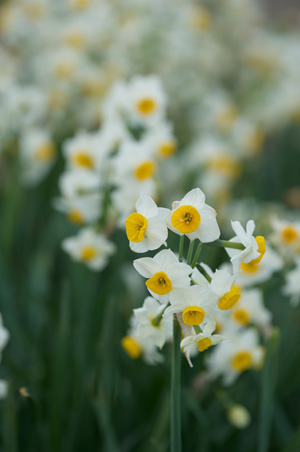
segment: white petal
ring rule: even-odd
[[[147,195],[142,192],[139,197],[136,203],[136,208],[137,212],[147,218],[150,218],[156,216],[158,211],[157,205],[151,197]]]
[[[220,236],[220,230],[216,219],[216,215],[215,210],[210,207],[206,205],[200,210],[201,222],[199,228],[199,237],[201,241],[205,243],[210,242],[217,240]]]
[[[198,188],[196,188],[188,192],[180,202],[180,205],[190,205],[194,206],[197,210],[201,208],[202,208],[203,205],[205,201],[205,196],[203,192]]]
[[[148,278],[152,278],[153,274],[160,271],[160,265],[151,258],[147,257],[143,258],[137,259],[133,262],[134,267],[143,277]]]

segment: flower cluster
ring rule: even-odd
[[[67,215],[69,220],[79,226],[84,226],[77,236],[63,240],[63,247],[74,259],[84,262],[93,270],[101,270],[106,264],[106,259],[114,250],[114,245],[105,238],[105,233],[114,229],[119,224],[124,224],[124,220],[135,205],[137,193],[142,191],[153,197],[157,196],[157,180],[164,165],[164,161],[175,152],[176,142],[171,126],[166,120],[166,96],[158,78],[153,76],[144,77],[138,76],[127,83],[123,82],[115,85],[104,102],[102,114],[103,122],[100,129],[93,132],[81,131],[63,143],[63,152],[67,167],[60,177],[59,182],[61,197],[55,200],[55,206]],[[145,224],[149,222],[147,239],[149,248],[145,247],[145,241],[138,245],[140,251],[157,248],[157,234],[163,209],[159,209],[160,215],[157,215],[157,206],[147,202],[140,201],[137,206],[137,213],[128,220],[128,231],[133,243],[137,242],[136,237],[136,224],[140,224],[142,214]],[[166,240],[166,226],[165,233],[161,231],[158,239]],[[155,232],[152,238],[152,228]]]
[[[241,282],[243,267],[259,265],[263,262],[266,251],[265,239],[261,236],[254,236],[255,223],[250,219],[245,230],[238,221],[232,222],[232,227],[236,235],[229,241],[219,240],[220,233],[215,210],[205,203],[205,194],[197,187],[187,193],[181,200],[174,202],[171,209],[159,208],[151,198],[142,193],[136,204],[136,213],[130,214],[126,221],[126,230],[131,249],[138,253],[165,247],[153,257],[144,257],[134,260],[133,264],[138,273],[146,279],[145,284],[151,296],[146,298],[141,308],[135,309],[128,334],[122,341],[122,346],[131,357],[136,358],[143,354],[148,362],[157,362],[163,358],[158,352],[171,337],[173,319],[177,320],[181,326],[183,337],[180,347],[191,365],[190,357],[215,345],[219,344],[207,360],[208,371],[212,378],[221,375],[225,384],[229,384],[242,372],[250,368],[258,368],[263,364],[264,352],[259,339],[258,328],[262,333],[270,327],[271,314],[264,306],[261,293],[258,289],[248,289]],[[231,259],[231,263],[213,271],[204,263],[199,261],[201,250],[205,247],[217,246],[225,247]],[[179,256],[167,247],[168,230],[180,236]],[[183,260],[185,235],[189,240],[187,259]],[[199,243],[195,251],[194,247],[195,242]]]

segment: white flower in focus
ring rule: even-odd
[[[250,262],[259,263],[261,260],[266,250],[264,238],[262,236],[254,237],[253,235],[255,228],[255,224],[253,220],[249,220],[246,227],[246,232],[238,221],[232,221],[231,224],[236,236],[230,240],[231,242],[240,243],[246,248],[243,250],[239,250],[228,248],[226,250],[231,259],[232,264],[234,272],[237,272],[240,268],[243,262],[247,264]]]
[[[170,297],[176,290],[181,289],[190,285],[190,280],[189,276],[192,272],[191,266],[179,262],[175,254],[170,250],[162,250],[154,256],[154,258],[147,257],[134,260],[133,264],[135,268],[143,277],[147,278],[146,285],[152,296],[161,302],[165,302],[169,301]]]
[[[96,233],[92,228],[84,228],[79,232],[77,236],[64,239],[62,243],[62,248],[76,261],[85,263],[90,270],[98,271],[102,270],[107,264],[109,257],[114,254],[116,250],[115,245],[102,234]]]
[[[212,346],[218,344],[226,338],[222,336],[217,334],[212,334],[214,330],[215,325],[208,323],[205,327],[202,333],[184,338],[181,342],[181,347],[188,358],[193,353],[196,351],[202,352],[206,350]]]
[[[223,311],[231,309],[234,305],[239,299],[241,295],[241,290],[239,286],[233,284],[235,277],[229,272],[223,269],[219,270],[217,269],[214,273],[207,265],[202,263],[201,265],[206,272],[211,281],[209,282],[205,276],[201,274],[198,269],[194,269],[192,276],[192,280],[197,284],[201,286],[204,285],[210,291],[212,295],[215,299],[215,305],[218,305],[218,308]]]
[[[226,337],[226,341],[222,342],[207,358],[206,362],[209,374],[212,380],[222,376],[222,381],[224,385],[229,385],[233,383],[241,373],[251,368],[258,369],[262,367],[265,355],[264,348],[259,345],[259,336],[257,332],[253,327],[249,329],[234,329],[223,333]]]
[[[185,234],[191,241],[197,239],[204,243],[211,242],[219,238],[220,232],[218,224],[216,220],[216,211],[205,203],[205,195],[199,188],[195,188],[186,194],[182,200],[174,202],[172,206],[172,210],[167,218],[167,222],[168,226],[171,230],[179,235]]]
[[[149,340],[153,342],[157,347],[162,348],[166,341],[168,341],[172,336],[172,329],[173,321],[172,317],[162,318],[159,323],[155,322],[156,317],[161,313],[165,306],[166,305],[161,305],[158,301],[151,297],[147,297],[144,301],[143,307],[134,310],[134,314],[137,320],[137,334],[140,338]]]
[[[214,324],[214,304],[210,292],[203,286],[194,285],[177,291],[173,294],[171,304],[166,310],[163,317],[172,317],[173,314],[182,314],[182,319],[185,324],[191,326],[209,323]]]
[[[125,220],[127,236],[130,242],[130,247],[134,252],[141,253],[159,248],[166,240],[168,235],[168,230],[165,221],[165,219],[170,209],[158,208],[156,204],[151,197],[141,193],[136,205],[136,213],[133,213]]]
[[[286,275],[286,282],[284,286],[283,285],[282,293],[287,296],[291,297],[291,301],[292,305],[296,306],[299,304],[300,298],[300,259],[298,259],[297,263],[296,261],[296,266],[293,270],[289,271]]]

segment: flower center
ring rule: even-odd
[[[169,141],[164,143],[160,145],[159,149],[159,153],[162,157],[167,158],[174,154],[174,153],[176,149],[176,142],[171,140]]]
[[[142,180],[148,179],[149,178],[153,176],[155,169],[155,164],[151,161],[149,160],[136,167],[134,172],[137,179]]]
[[[241,351],[237,353],[236,353],[232,359],[232,362],[231,362],[233,369],[239,372],[242,372],[250,368],[252,363],[252,357],[250,353],[246,351]]]
[[[148,225],[148,221],[147,220],[143,215],[137,213],[133,213],[125,220],[126,228],[126,233],[129,240],[129,241],[137,243],[142,241],[145,235],[146,229]]]
[[[61,61],[56,65],[55,72],[57,77],[62,78],[70,78],[74,70],[74,67],[72,63],[65,61]]]
[[[228,292],[219,300],[218,305],[219,309],[222,310],[228,310],[240,299],[241,295],[241,291],[240,287],[236,285],[232,285],[232,286],[229,292]]]
[[[84,261],[88,261],[92,259],[96,256],[96,251],[93,247],[89,246],[88,246],[84,248],[83,248],[81,252],[81,260]]]
[[[42,162],[47,162],[52,160],[55,154],[55,149],[54,145],[50,142],[46,143],[45,143],[39,147],[38,148],[35,154],[37,159],[38,160]]]
[[[255,263],[253,264],[257,264],[260,262],[264,255],[266,251],[266,249],[265,240],[263,236],[257,236],[255,239],[258,245],[258,251],[260,254],[260,256],[251,262]]]
[[[209,338],[204,338],[199,341],[198,340],[197,346],[199,351],[202,352],[204,351],[213,345],[211,339]]]
[[[148,289],[159,295],[164,295],[169,293],[172,289],[172,285],[171,280],[170,280],[165,272],[156,272],[151,278],[146,281],[146,285]]]
[[[251,317],[248,311],[244,309],[236,309],[233,313],[233,318],[239,323],[243,325],[247,325],[250,323]]]
[[[241,267],[240,267],[242,271],[248,274],[253,274],[258,273],[261,267],[261,266],[253,261],[250,261],[252,262],[245,264],[247,263],[242,262]]]
[[[224,155],[222,156],[217,156],[210,159],[207,164],[207,168],[210,170],[218,172],[226,176],[231,177],[235,179],[236,178],[240,175],[241,171],[241,165],[230,156]]]
[[[236,108],[234,106],[230,106],[221,111],[217,117],[217,125],[222,129],[227,129],[232,127],[238,115]]]
[[[70,33],[66,35],[64,39],[67,45],[68,44],[70,46],[78,49],[83,47],[84,41],[84,36],[79,32],[77,32],[73,31],[75,32],[70,32]]]
[[[83,151],[81,151],[74,155],[73,160],[74,164],[80,166],[91,169],[94,167],[94,163],[92,158]]]
[[[73,209],[71,209],[68,213],[68,215],[67,215],[70,222],[77,224],[82,224],[84,223],[84,219],[82,214],[79,210]]]
[[[293,225],[288,225],[290,226],[286,226],[281,232],[281,235],[282,239],[285,244],[290,244],[296,240],[298,239],[298,233],[296,229]]]
[[[199,226],[201,222],[201,218],[199,213],[196,208],[190,205],[183,205],[176,209],[173,213],[171,218],[171,222],[174,228],[183,233],[190,233],[196,231]]]
[[[140,114],[141,113],[143,115],[148,115],[152,113],[157,107],[156,103],[153,99],[149,98],[143,98],[145,99],[141,99],[137,104],[137,108]]]
[[[133,338],[129,336],[124,336],[121,341],[121,345],[124,350],[128,355],[130,357],[133,359],[136,359],[140,357],[141,353],[141,348],[137,341],[133,339]]]
[[[202,308],[195,306],[190,306],[186,308],[185,308],[182,315],[183,320],[185,324],[193,326],[193,325],[197,325],[201,324],[205,316],[205,312]]]

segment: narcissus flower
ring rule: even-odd
[[[125,220],[127,236],[130,242],[130,247],[134,252],[141,253],[159,248],[166,240],[168,235],[168,230],[165,221],[165,219],[170,209],[158,208],[156,204],[151,197],[141,193],[136,205],[136,213],[133,213]]]
[[[138,259],[133,262],[135,268],[143,277],[147,278],[146,285],[152,296],[162,302],[166,302],[169,300],[172,293],[176,292],[176,290],[181,289],[190,285],[190,280],[189,275],[193,272],[189,265],[183,263],[179,263],[175,254],[169,250],[162,250],[152,258],[148,257]]]
[[[216,219],[216,211],[205,203],[205,195],[199,188],[195,188],[186,194],[181,201],[175,201],[172,206],[172,210],[167,218],[167,222],[168,226],[171,230],[179,235],[185,234],[191,240],[198,239],[202,242],[211,242],[219,238],[220,232]]]
[[[97,233],[91,228],[86,227],[80,231],[77,236],[64,239],[62,243],[62,248],[68,253],[69,253],[74,260],[85,263],[91,270],[98,271],[102,270],[107,265],[108,259],[116,250],[115,245],[102,234]]]
[[[191,353],[197,351],[202,352],[206,350],[212,346],[219,343],[225,339],[223,336],[216,334],[212,334],[214,330],[214,325],[210,324],[207,324],[204,329],[203,332],[194,336],[190,336],[185,338],[181,341],[181,348],[183,348],[184,353],[189,357]]]
[[[247,264],[243,262],[240,267],[240,271],[236,273],[236,283],[241,286],[248,286],[263,282],[269,280],[274,273],[282,269],[283,265],[283,261],[279,255],[269,246],[266,246],[266,252],[263,259],[258,263],[252,261]]]
[[[167,317],[173,314],[181,313],[183,322],[187,325],[191,326],[209,322],[214,323],[214,312],[211,294],[204,286],[199,286],[196,285],[176,291],[172,297],[172,303],[166,310],[163,317]]]
[[[137,320],[137,334],[140,338],[147,339],[153,342],[157,347],[162,348],[166,341],[172,337],[172,329],[173,321],[172,317],[162,318],[158,323],[156,320],[157,317],[162,311],[165,306],[160,304],[158,301],[151,297],[147,297],[144,301],[143,307],[134,310],[134,314]]]
[[[224,385],[231,385],[241,373],[252,368],[256,369],[261,368],[264,360],[264,348],[259,345],[259,337],[257,331],[253,328],[245,330],[236,329],[224,332],[226,340],[210,354],[207,359],[208,372],[212,379],[214,379],[221,376]]]
[[[239,221],[232,221],[231,224],[236,236],[230,240],[232,242],[244,244],[245,250],[239,250],[228,248],[226,250],[231,259],[233,266],[234,272],[238,271],[243,263],[247,264],[251,262],[257,264],[260,262],[266,251],[265,239],[261,236],[254,237],[253,235],[255,228],[255,224],[253,220],[249,220],[246,227],[246,232]]]
[[[242,295],[238,302],[233,306],[231,313],[231,317],[234,322],[241,326],[246,326],[252,324],[262,326],[266,326],[270,324],[272,315],[270,311],[266,309],[263,303],[263,299],[262,292],[257,289],[252,289],[243,291]]]
[[[211,293],[215,300],[215,305],[217,305],[219,309],[223,311],[231,309],[239,299],[241,295],[241,288],[233,283],[235,278],[232,274],[225,270],[216,270],[214,273],[206,264],[201,264],[205,270],[207,274],[211,279],[210,283],[198,270],[199,269],[195,269],[192,276],[192,280],[197,284],[201,286],[204,285]]]

